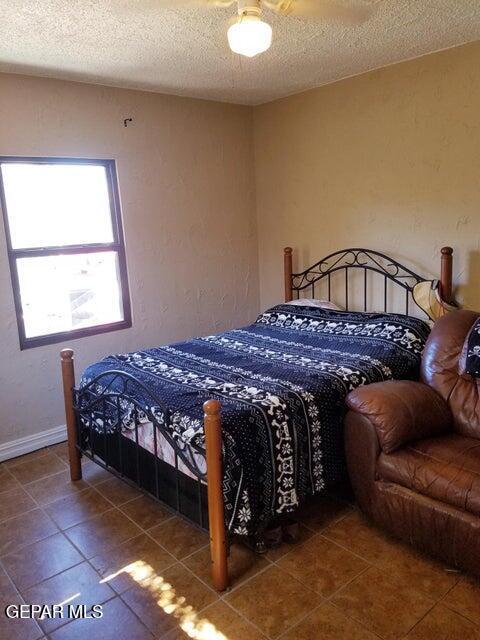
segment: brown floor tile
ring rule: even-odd
[[[141,576],[142,572],[147,572],[151,569],[160,576],[163,570],[177,561],[166,551],[146,534],[142,534],[118,546],[108,549],[101,554],[92,558],[90,562],[104,579],[118,573],[108,581],[108,584],[119,593],[127,590],[135,584],[135,577]],[[126,570],[128,566],[131,573]]]
[[[157,637],[163,638],[165,634],[174,628],[177,624],[177,620],[171,608],[173,606],[166,597],[164,601],[160,598],[160,594],[152,592],[147,588],[137,584],[122,594],[122,599],[139,618],[146,627]],[[162,607],[163,601],[165,603]]]
[[[480,626],[480,581],[470,578],[462,577],[454,588],[447,594],[442,603],[461,614]]]
[[[263,640],[265,637],[261,632],[222,601],[217,601],[202,612],[202,618],[204,619],[222,634],[230,640]]]
[[[299,535],[298,540],[295,544],[283,543],[283,542],[278,546],[274,548],[269,548],[264,557],[273,562],[275,562],[288,553],[294,548],[298,545],[301,544],[311,538],[315,535],[317,535],[313,530],[309,529],[305,526],[303,524],[299,524]]]
[[[436,601],[445,595],[459,579],[459,574],[447,571],[447,566],[425,556],[413,548],[401,543],[393,543],[393,547],[387,554],[381,554],[375,564],[384,571],[395,576],[399,580],[403,581],[406,586],[413,585]]]
[[[254,577],[245,584],[226,596],[225,600],[263,631],[264,634],[274,638],[298,622],[313,608],[320,602],[321,598],[276,566],[272,566]]]
[[[2,566],[0,564],[0,599],[2,598],[2,594],[8,589],[12,589],[15,590],[15,588],[11,580]]]
[[[63,626],[51,635],[51,640],[85,640],[85,638],[108,640],[153,640],[154,637],[138,619],[128,607],[117,597],[104,605],[103,610],[103,617],[98,619],[84,619],[75,621]]]
[[[397,541],[390,537],[380,529],[369,523],[359,512],[356,511],[344,519],[324,531],[323,535],[356,553],[383,570],[395,576],[407,585],[413,584],[435,600],[441,598],[458,581],[458,574],[445,571],[446,567],[435,561],[428,558],[412,548]]]
[[[120,510],[130,517],[138,526],[145,530],[149,529],[173,517],[172,513],[161,507],[159,503],[146,496],[143,495],[121,506]]]
[[[126,502],[142,495],[140,491],[131,486],[122,480],[116,477],[110,475],[110,478],[94,486],[104,496],[114,504],[118,506]]]
[[[34,620],[25,618],[23,619],[10,619],[5,615],[3,613],[4,606],[2,606],[2,614],[0,617],[0,640],[38,640],[44,637],[43,632]],[[19,600],[10,599],[7,604],[21,604],[24,602],[19,599]]]
[[[1,462],[0,467],[0,494],[10,491],[14,489],[18,489],[21,485],[8,470],[4,465],[6,464]]]
[[[64,462],[51,452],[47,452],[46,454],[35,458],[30,461],[19,464],[10,468],[12,475],[22,484],[26,484],[65,470],[66,466]]]
[[[328,603],[323,604],[311,614],[296,626],[289,630],[282,640],[317,640],[318,637],[322,640],[378,640],[378,637],[357,622],[346,617],[335,607]],[[321,629],[321,635],[318,634]]]
[[[209,588],[202,583],[187,569],[182,564],[178,563],[164,570],[161,577],[163,581],[161,586],[162,592],[162,596],[167,600],[171,600],[184,608],[192,608],[199,612],[204,608],[218,599],[218,593]],[[170,585],[170,588],[164,591],[165,585]]]
[[[407,636],[407,640],[480,640],[480,629],[475,625],[462,616],[439,604],[437,604],[413,629]]]
[[[192,636],[191,632],[187,633],[180,628],[180,626],[176,626],[172,631],[166,633],[160,640],[189,640]],[[224,638],[220,637],[220,640],[224,640]]]
[[[140,583],[122,594],[122,598],[152,632],[160,637],[177,624],[192,618],[196,613],[219,598],[217,594],[206,587],[187,570],[178,563],[160,574],[154,572]]]
[[[179,517],[174,517],[169,520],[149,530],[151,536],[168,551],[178,559],[181,559],[191,554],[207,544],[208,544],[208,535],[204,532],[189,524]]]
[[[110,479],[114,476],[109,472],[94,462],[86,458],[82,458],[82,476],[83,480],[93,486]]]
[[[141,530],[130,520],[126,516],[113,507],[112,509],[102,514],[77,525],[65,531],[67,536],[88,559],[100,554],[110,547],[116,546],[131,538],[140,534]]]
[[[358,511],[354,511],[338,522],[330,526],[322,532],[324,536],[355,553],[370,562],[377,563],[384,557],[388,557],[395,549],[397,543],[390,538],[383,532],[366,521],[366,520]]]
[[[48,454],[50,450],[46,447],[35,451],[31,452],[27,454],[13,458],[2,463],[6,467],[10,469],[14,467],[22,464],[27,462],[31,462],[40,458]]]
[[[364,561],[321,536],[317,536],[297,547],[278,561],[278,565],[298,580],[323,597],[328,597],[342,586],[366,569],[369,565]]]
[[[5,607],[8,605],[18,605],[23,604],[23,600],[1,567],[0,568],[0,640],[36,640],[42,637],[43,633],[35,621],[30,619],[20,619],[8,618],[5,614]]]
[[[265,640],[266,637],[257,629],[229,606],[222,601],[218,601],[208,607],[200,614],[189,619],[188,618],[182,623],[183,629],[180,626],[165,636],[165,640],[187,640],[188,638],[197,637],[202,639],[221,640]]]
[[[325,494],[311,499],[302,507],[297,515],[299,521],[312,530],[316,532],[323,530],[326,527],[344,517],[351,509],[350,505],[343,501],[328,494]]]
[[[62,459],[65,463],[69,464],[68,443],[65,441],[49,447],[48,449]]]
[[[89,609],[94,604],[101,604],[115,596],[114,592],[108,585],[100,583],[101,578],[97,573],[88,563],[84,562],[21,592],[26,602],[40,604],[59,604],[66,603],[74,605],[86,605]],[[44,631],[48,633],[64,624],[69,623],[69,617],[37,620]]]
[[[35,509],[16,517],[11,518],[0,523],[0,555],[4,555],[29,544],[36,542],[57,532],[57,528],[47,515],[40,509]]]
[[[66,529],[111,509],[112,505],[107,499],[94,489],[90,488],[75,495],[66,497],[45,506],[45,510],[61,529]]]
[[[208,536],[89,461],[84,464],[89,481],[71,484],[65,464],[65,447],[58,446],[0,465],[0,555],[14,585],[0,566],[0,604],[21,602],[21,594],[27,602],[58,603],[80,592],[73,604],[106,602],[105,611],[109,611],[110,625],[105,626],[105,620],[41,621],[54,639],[85,637],[146,638],[185,639],[195,633],[212,634],[215,630],[232,640],[262,640],[262,632],[274,638],[286,631],[285,640],[316,640],[320,629],[322,640],[374,640],[374,633],[388,640],[406,637],[410,640],[480,640],[480,582],[445,571],[444,566],[399,543],[373,526],[341,500],[325,496],[302,510],[302,544],[284,545],[262,557],[235,543],[228,562],[234,590],[221,601],[211,587]],[[9,620],[0,615],[0,638],[36,640],[44,633],[33,620]],[[63,470],[44,478],[46,461],[56,458]],[[66,539],[42,509],[36,508],[31,496],[42,504],[50,503],[45,509],[65,531]],[[24,484],[32,468],[41,478]],[[95,568],[86,563],[73,544],[79,547]],[[103,584],[102,577],[121,572]],[[331,603],[320,603],[334,592]],[[131,574],[121,569],[134,564]],[[111,500],[122,506],[112,509]],[[271,559],[279,565],[268,566]]]
[[[187,633],[182,630],[178,625],[171,631],[166,633],[160,640],[188,640],[192,637],[191,633]],[[224,638],[220,637],[220,640],[224,640]]]
[[[231,588],[238,586],[243,582],[270,564],[263,556],[257,554],[240,544],[232,544],[230,547],[230,554],[228,558],[228,567]],[[203,581],[213,587],[211,580],[211,559],[209,545],[184,560],[184,563]]]
[[[0,521],[23,513],[36,507],[36,504],[28,494],[19,486],[7,492],[0,494]]]
[[[371,568],[356,578],[333,597],[332,601],[346,615],[358,621],[372,631],[389,640],[403,637],[428,611],[435,604],[432,600],[420,592],[389,575],[375,568]]]
[[[77,564],[82,562],[83,558],[68,540],[61,534],[56,534],[45,539],[2,557],[2,563],[19,590],[25,589],[40,582]]]
[[[72,482],[70,479],[70,474],[69,469],[61,472],[33,482],[25,485],[25,488],[28,492],[41,506],[55,501],[61,498],[76,494],[91,487],[83,480]]]

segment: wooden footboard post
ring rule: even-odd
[[[448,303],[452,302],[452,297],[453,293],[452,288],[452,277],[453,255],[453,249],[450,247],[443,247],[441,250],[441,267],[440,290],[441,295],[443,300]]]
[[[212,578],[214,586],[218,591],[224,591],[228,586],[227,542],[224,512],[224,505],[222,484],[223,479],[221,419],[220,412],[221,404],[216,400],[210,400],[204,403],[204,423],[206,447],[207,475],[208,503],[210,540],[212,567]]]
[[[284,247],[284,275],[285,297],[285,302],[289,302],[293,300],[292,289],[292,247]]]
[[[74,367],[73,356],[74,353],[72,349],[63,349],[61,352],[61,365],[65,408],[68,442],[68,447],[70,467],[70,476],[72,481],[76,481],[82,479],[81,458],[80,453],[77,447],[77,430],[76,419],[73,404],[73,396],[72,391],[75,385]]]

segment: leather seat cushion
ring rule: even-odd
[[[480,517],[480,440],[453,433],[439,437],[424,439],[411,443],[407,446],[392,453],[381,453],[377,461],[376,473],[377,479],[395,483],[429,497],[474,514]]]

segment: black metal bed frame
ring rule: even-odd
[[[343,270],[345,275],[344,286],[344,292],[345,310],[349,311],[349,277],[351,270],[359,269],[363,271],[363,311],[367,312],[368,302],[368,272],[375,272],[384,278],[383,293],[384,312],[388,312],[388,281],[392,281],[405,290],[405,315],[409,315],[410,309],[409,300],[413,290],[414,286],[425,279],[399,262],[380,252],[359,248],[350,248],[332,253],[302,272],[291,274],[291,290],[296,293],[298,300],[301,292],[309,289],[312,297],[315,298],[315,283],[327,278],[327,290],[328,300],[332,301],[332,274]]]
[[[201,483],[206,483],[206,470],[200,469],[192,452],[205,456],[205,448],[194,442],[186,445],[172,427],[171,410],[137,378],[121,370],[112,370],[101,373],[80,389],[73,389],[73,403],[77,427],[77,446],[83,455],[133,486],[144,490],[175,513],[182,516],[180,485],[180,474],[185,475],[179,469],[179,459],[184,464],[194,477],[189,479],[195,483],[198,503],[198,519],[188,518],[203,529],[207,529],[204,508],[205,498]],[[175,501],[173,505],[162,499],[160,483],[160,470],[164,465],[158,454],[159,436],[162,436],[174,452],[174,471]],[[154,448],[153,456],[153,490],[143,486],[140,459],[139,426],[146,421],[152,424]],[[125,448],[129,446],[126,441],[133,442],[135,451],[134,478],[129,477],[125,467]],[[151,406],[147,409],[139,404],[134,392],[140,389],[151,402]],[[126,420],[133,423],[135,439],[132,441],[124,437]],[[104,459],[96,453],[99,449],[103,452]],[[116,461],[119,467],[110,463]]]
[[[75,388],[72,349],[63,349],[62,354],[62,373],[69,442],[70,465],[72,481],[81,478],[80,456],[84,455],[110,472],[152,496],[174,513],[203,529],[210,530],[213,581],[216,588],[223,591],[228,584],[227,562],[228,534],[224,514],[222,479],[222,441],[220,403],[213,399],[204,404],[204,441],[186,444],[172,422],[172,411],[141,382],[128,373],[118,370],[102,372],[82,388]],[[349,311],[349,274],[356,269],[363,269],[363,312],[368,310],[368,271],[375,272],[384,278],[384,311],[387,312],[388,294],[387,284],[390,280],[405,291],[405,314],[409,315],[409,298],[415,285],[423,280],[421,276],[385,254],[362,248],[351,248],[332,253],[302,272],[294,273],[292,269],[292,249],[287,247],[284,252],[285,301],[291,301],[295,292],[298,299],[301,292],[309,289],[314,298],[316,284],[326,278],[329,301],[332,297],[332,274],[343,270],[345,274],[345,308]],[[451,285],[452,249],[442,248],[442,268],[441,283],[445,292]],[[149,452],[139,444],[139,427],[146,422],[152,422],[154,453]],[[174,467],[161,459],[158,454],[159,437],[166,441],[174,453]],[[148,408],[140,405],[135,393],[138,389],[152,402]],[[264,540],[258,537],[253,542],[259,552],[265,550]],[[206,471],[198,466],[194,453],[206,459]],[[133,429],[135,436],[133,440],[123,436],[126,428]],[[192,478],[179,469],[180,460],[192,474]]]

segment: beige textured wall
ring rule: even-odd
[[[132,350],[225,329],[252,321],[258,310],[258,281],[254,191],[252,171],[253,144],[250,108],[96,86],[11,75],[0,75],[0,154],[116,158],[126,243],[133,317],[131,329],[68,342],[77,352],[77,372],[107,354]],[[0,232],[0,444],[64,423],[59,376],[59,344],[20,352],[5,245],[4,229]],[[127,129],[122,124],[127,116],[135,120]]]
[[[238,326],[253,319],[258,310],[258,249],[260,265],[261,308],[278,302],[282,297],[282,247],[290,243],[296,250],[296,267],[303,267],[330,251],[355,244],[385,251],[419,269],[437,276],[440,246],[451,243],[455,250],[455,275],[459,296],[468,306],[480,309],[480,44],[473,44],[376,71],[254,109],[254,127],[250,108],[75,83],[0,74],[0,155],[55,155],[116,158],[119,178],[134,321],[132,329],[69,342],[77,352],[77,371],[106,354],[150,346]],[[3,231],[0,236],[0,444],[63,423],[59,378],[58,345],[20,352]],[[123,128],[125,117],[135,118],[131,126]]]
[[[470,307],[480,309],[480,42],[400,64],[258,107],[254,112],[261,307],[277,302],[283,293],[279,272],[282,268],[282,247],[289,244],[296,249],[296,268],[303,268],[330,252],[348,246],[362,246],[384,251],[411,264],[421,272],[439,273],[439,248],[449,244],[455,248],[454,277],[460,298]]]

